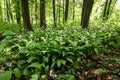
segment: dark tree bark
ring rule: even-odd
[[[60,12],[61,14],[61,0],[57,0],[57,12],[56,10],[57,14],[57,22],[60,26],[61,15]]]
[[[41,0],[40,3],[40,26],[42,29],[46,29],[46,22],[45,9],[45,0]]]
[[[106,0],[104,9],[103,16],[103,20],[107,20],[110,13],[111,5],[112,4],[112,0]]]
[[[95,0],[84,0],[83,3],[82,11],[81,24],[82,28],[87,28],[89,23],[90,16],[92,9],[94,1]]]
[[[110,15],[110,10],[112,2],[112,0],[110,0],[109,4],[108,5],[107,16],[106,16],[108,20],[109,13]]]
[[[118,0],[106,0],[103,13],[103,20],[108,20],[110,13],[112,13],[113,10],[117,1]]]
[[[15,8],[16,14],[16,19],[18,24],[21,24],[21,20],[20,7],[20,0],[16,0],[16,4]]]
[[[54,23],[54,27],[57,27],[56,19],[57,21],[56,16],[56,9],[55,4],[55,0],[53,0],[53,15]]]
[[[103,15],[103,19],[105,19],[107,10],[108,0],[106,0],[104,10]]]
[[[30,17],[29,13],[28,0],[21,0],[22,10],[22,14],[24,27],[25,31],[33,31],[32,27],[30,23]]]
[[[69,0],[66,0],[65,13],[65,17],[64,15],[65,22],[67,22],[68,16],[69,4]]]

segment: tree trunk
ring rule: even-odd
[[[30,23],[30,17],[29,13],[28,0],[21,0],[22,10],[22,14],[24,27],[25,31],[33,31],[32,27]]]
[[[58,0],[59,7],[58,5],[59,9],[58,7],[58,15],[59,13],[58,17],[59,16],[58,20],[59,18],[58,22],[60,26],[61,14],[61,0]]]
[[[105,19],[107,10],[108,0],[106,0],[104,10],[103,15],[103,19]]]
[[[41,0],[40,3],[40,26],[42,29],[46,29],[46,22],[45,9],[45,0]]]
[[[90,16],[92,9],[94,1],[95,0],[84,0],[83,3],[82,11],[81,24],[82,28],[87,28],[89,23]]]
[[[66,4],[65,11],[65,16],[64,19],[65,17],[65,22],[67,22],[68,16],[69,4],[69,0],[66,0]]]
[[[9,5],[7,0],[5,0],[6,4],[6,11],[7,17],[7,21],[10,22],[9,10]]]
[[[53,0],[53,15],[54,23],[54,27],[57,27],[56,19],[57,21],[56,16],[56,9],[55,4],[55,0]]]
[[[106,18],[107,16],[107,20],[110,12],[110,11],[112,0],[110,0],[108,7],[107,14]]]
[[[9,8],[8,9],[11,21],[14,22],[13,17],[12,11],[11,8],[11,2],[10,1],[12,0],[7,0]]]
[[[104,9],[103,16],[103,20],[107,20],[109,16],[110,12],[111,4],[112,4],[112,0],[106,0]],[[115,2],[116,2],[116,1],[115,0]],[[113,6],[114,6],[114,5],[113,4]]]
[[[36,24],[38,24],[38,18],[37,11],[38,5],[37,4],[37,0],[35,0],[35,14]]]
[[[16,20],[18,24],[21,24],[21,20],[20,7],[20,0],[16,0],[16,4],[15,8],[16,14]]]
[[[64,13],[65,9],[64,7],[65,5],[65,1],[63,0],[63,25],[65,23],[64,16],[64,15],[65,11]]]

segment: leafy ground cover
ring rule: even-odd
[[[5,37],[4,38],[0,40],[0,78],[3,80],[44,80],[49,76],[46,74],[51,74],[51,76],[49,75],[52,78],[59,80],[114,80],[119,80],[120,78],[120,29],[115,27],[94,27],[96,28],[91,27],[90,29],[82,29],[79,27],[66,27],[64,28],[55,29],[49,28],[44,31],[40,30],[36,30],[33,32],[20,33],[16,33],[12,31],[6,31],[0,34]]]
[[[18,25],[14,23],[9,23],[1,21],[0,22],[0,33],[1,33],[5,31],[10,30],[14,32],[19,32],[21,29],[20,25]]]

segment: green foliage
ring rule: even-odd
[[[1,20],[0,25],[0,33],[8,30],[8,31],[19,32],[21,29],[20,25],[18,25],[14,23],[10,23],[2,22]]]
[[[1,35],[3,35],[6,37],[1,41],[0,48],[0,59],[0,63],[8,69],[12,69],[14,77],[12,75],[12,79],[18,79],[24,76],[28,79],[35,80],[39,79],[40,76],[46,74],[49,70],[49,68],[54,69],[55,74],[59,75],[58,76],[58,80],[64,80],[69,78],[69,80],[74,80],[75,76],[77,76],[84,73],[84,71],[91,69],[93,66],[98,65],[99,69],[96,70],[101,74],[105,74],[107,70],[101,67],[98,63],[103,63],[102,66],[106,65],[108,65],[110,60],[113,62],[113,60],[116,60],[115,65],[116,63],[120,63],[119,59],[108,59],[100,61],[103,57],[104,59],[104,55],[108,55],[113,53],[114,52],[110,50],[119,50],[120,48],[120,39],[119,35],[120,35],[119,31],[114,28],[111,27],[99,28],[82,29],[78,27],[72,27],[74,28],[67,27],[66,28],[60,29],[54,29],[54,30],[50,28],[45,30],[46,31],[38,30],[34,31],[36,32],[27,32],[23,34],[19,34],[16,36],[14,32],[10,31],[5,32]],[[117,72],[117,68],[114,72],[115,75]],[[79,76],[80,80],[82,77]],[[104,63],[101,61],[105,61]]]
[[[7,71],[3,73],[0,73],[0,79],[3,80],[10,80],[12,76],[12,75],[11,71]]]
[[[101,69],[97,69],[97,70],[99,73],[99,74],[103,75],[101,74],[105,74],[109,71],[108,70],[100,68]]]
[[[74,76],[73,75],[65,74],[63,75],[59,75],[59,76],[58,80],[67,80],[65,79],[70,80],[75,80]]]
[[[95,5],[93,6],[99,6],[93,11],[92,11],[90,23],[90,27],[87,29],[83,29],[79,27],[72,27],[80,25],[81,12],[80,11],[82,7],[82,3],[78,1],[77,0],[75,4],[71,0],[70,2],[68,20],[63,26],[63,16],[64,18],[63,9],[63,3],[60,4],[59,0],[55,2],[57,2],[56,4],[57,28],[53,29],[53,9],[51,0],[47,0],[46,3],[46,16],[47,26],[48,26],[46,30],[39,30],[38,27],[40,15],[39,14],[40,1],[38,0],[37,3],[37,11],[35,11],[35,1],[33,0],[29,0],[29,7],[32,26],[34,30],[34,32],[26,32],[21,33],[22,29],[21,26],[13,23],[2,22],[2,21],[6,21],[7,17],[2,13],[7,11],[5,7],[3,10],[3,4],[1,4],[5,2],[0,1],[0,56],[0,80],[39,80],[43,79],[44,80],[47,78],[47,74],[49,73],[49,69],[52,70],[55,75],[57,75],[57,80],[97,80],[96,76],[103,77],[108,74],[108,75],[115,76],[115,80],[119,80],[120,72],[120,68],[119,70],[120,64],[120,23],[119,25],[120,20],[118,17],[120,16],[119,11],[119,10],[113,8],[113,11],[112,9],[110,10],[116,13],[114,14],[111,13],[108,20],[106,21],[100,20],[104,4],[100,6],[99,1],[100,0],[94,1],[99,4]],[[16,12],[18,12],[20,6],[18,5],[12,0],[10,6],[13,15],[14,23],[16,20]],[[73,19],[73,5],[75,5],[75,18],[73,22]],[[36,25],[35,17],[36,14],[38,18],[38,22]],[[98,12],[96,13],[97,8]],[[21,13],[21,8],[20,11]],[[59,13],[60,10],[60,15]]]

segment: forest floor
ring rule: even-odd
[[[48,68],[51,64],[55,74],[58,76],[58,80],[120,80],[120,32],[118,28],[111,28],[111,27],[103,29],[104,28],[94,28],[90,29],[72,28],[68,27],[70,28],[60,29],[48,29],[44,31],[40,30],[39,31],[37,30],[33,32],[23,32],[17,33],[11,30],[7,31],[2,31],[0,34],[0,79],[2,75],[6,76],[10,76],[11,79],[15,79],[28,80],[28,79],[32,80],[41,80],[40,76],[48,74],[46,73],[48,69]],[[10,74],[6,74],[7,71],[10,71]],[[38,75],[33,75],[36,74]],[[74,77],[69,77],[72,76]]]

